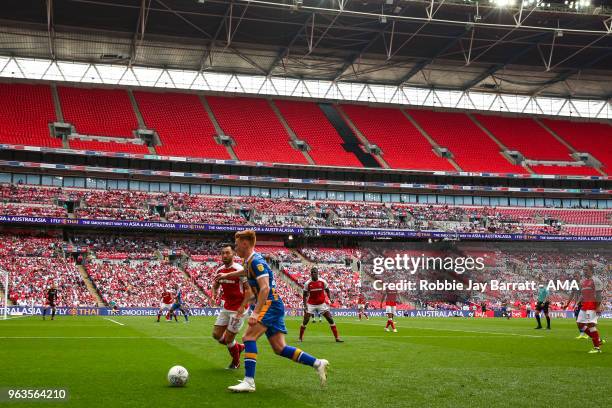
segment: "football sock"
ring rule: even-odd
[[[598,331],[596,327],[589,327],[586,331],[587,335],[592,338],[593,346],[597,348],[599,347],[601,343]]]
[[[551,320],[549,316],[546,316],[547,328],[550,329],[551,325]]]
[[[335,338],[337,339],[338,337],[338,333],[337,328],[335,324],[331,325],[330,326],[330,327]]]
[[[286,358],[291,359],[296,362],[310,366],[314,366],[316,358],[304,352],[300,349],[290,346],[285,346],[281,352],[280,355]]]
[[[535,316],[537,321],[538,327],[542,327],[541,324],[541,322],[539,314],[535,314],[537,315]]]
[[[257,346],[256,341],[250,340],[248,341],[244,341],[245,349],[244,359],[245,373],[245,378],[254,378],[255,374],[257,358]]]

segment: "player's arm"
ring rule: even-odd
[[[309,295],[309,291],[304,288],[303,293],[303,308],[306,309],[307,307],[307,302]]]
[[[331,305],[333,302],[330,292],[329,288],[326,285],[325,289],[324,289],[327,296]]]
[[[218,293],[220,286],[220,285],[219,281],[215,280],[212,287],[212,297],[213,307],[217,302]]]
[[[595,290],[596,312],[600,314],[603,310],[603,285],[599,279],[595,282]]]
[[[236,270],[236,271],[220,274],[215,277],[215,282],[219,281],[219,280],[227,278],[242,277],[246,277],[246,271],[245,269]]]
[[[243,283],[243,291],[244,293],[242,301],[240,306],[237,310],[237,317],[241,317],[243,315],[246,308],[248,304],[255,300],[255,297],[251,288],[246,279]]]

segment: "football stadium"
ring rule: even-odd
[[[0,4],[0,405],[10,407],[176,407],[180,406],[401,407],[612,407],[612,308],[612,0],[3,0]]]

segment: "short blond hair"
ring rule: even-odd
[[[253,230],[242,230],[244,231],[239,231],[235,233],[235,239],[245,240],[249,242],[251,246],[255,246],[256,240],[256,232]]]

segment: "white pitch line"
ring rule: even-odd
[[[0,318],[0,321],[7,320],[16,319],[26,317],[32,317],[28,315],[21,315],[19,316],[15,316],[7,317],[6,319]]]
[[[11,339],[91,339],[119,339],[123,340],[128,339],[153,339],[196,339],[213,340],[208,336],[185,336],[181,337],[171,336],[102,336],[1,336],[0,340]],[[371,335],[361,336],[357,335],[341,336],[343,338],[391,338],[395,337],[400,338],[457,338],[457,336],[416,335],[404,335],[388,334],[386,335]],[[462,336],[460,338],[482,338],[482,336],[472,335]],[[309,336],[309,338],[315,338],[319,339],[324,338],[331,338],[331,336]]]
[[[106,320],[122,326],[126,325],[125,324],[109,318],[103,318]]]
[[[541,338],[546,336],[538,335],[533,335],[516,333],[500,332],[479,331],[475,330],[448,329],[426,327],[412,326],[400,326],[406,329],[419,329],[423,330],[444,331],[474,333],[489,334],[498,335],[517,336],[524,337]],[[356,322],[343,322],[343,324],[353,324],[368,325],[372,326],[376,325],[380,325],[380,323],[372,322],[374,323]]]

